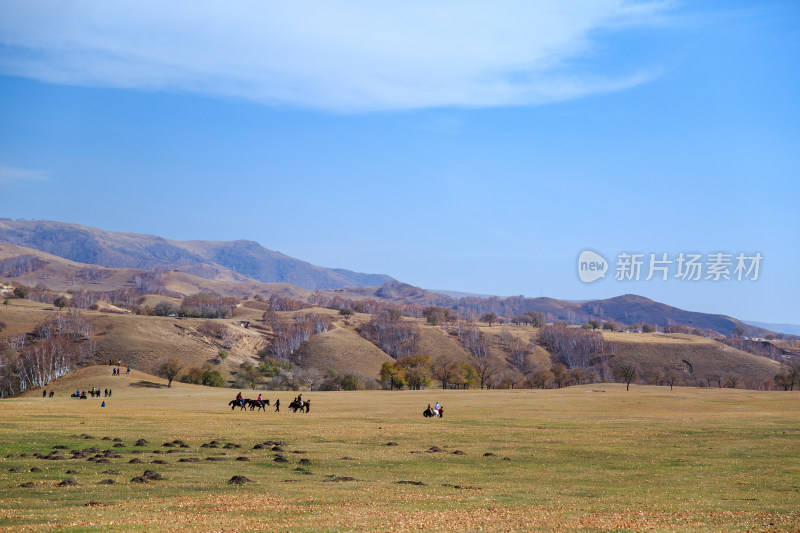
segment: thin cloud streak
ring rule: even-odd
[[[561,0],[550,2],[507,0],[485,4],[451,0],[406,2],[394,5],[363,0],[316,3],[302,0],[287,2],[244,0],[237,2],[157,2],[150,0],[71,0],[55,3],[43,0],[0,0],[0,45],[6,48],[0,56],[0,73],[62,84],[192,92],[250,99],[261,103],[340,111],[397,110],[436,107],[482,107],[543,104],[632,87],[652,79],[654,70],[650,67],[624,74],[606,74],[590,63],[601,32],[615,32],[660,21],[671,7],[669,3],[626,0]],[[589,64],[582,70],[574,66],[577,62]]]
[[[0,183],[7,184],[18,182],[36,182],[47,181],[49,178],[45,172],[37,170],[33,170],[11,167],[0,164]]]

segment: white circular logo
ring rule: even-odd
[[[605,277],[605,275],[608,270],[608,261],[600,254],[591,250],[584,250],[579,254],[578,261],[578,275],[581,281],[585,283],[590,283]]]

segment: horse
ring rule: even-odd
[[[300,401],[297,401],[295,398],[289,405],[289,409],[296,413],[296,412],[301,411],[299,412],[304,412],[304,406],[305,406],[304,402]]]
[[[247,404],[250,400],[246,399],[240,400],[233,399],[235,400],[232,400],[227,404],[231,406],[231,410],[234,410],[236,406],[240,406],[240,410],[244,410]]]
[[[263,400],[260,402],[257,400],[246,399],[245,401],[247,406],[249,406],[251,411],[256,410],[262,410],[266,412],[265,406],[269,406],[269,400]]]
[[[440,417],[441,415],[439,411],[437,410],[432,408],[428,409],[426,408],[423,412],[423,416],[427,418],[428,417]]]

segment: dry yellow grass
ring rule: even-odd
[[[800,526],[797,496],[800,489],[799,393],[644,387],[594,385],[544,391],[459,391],[304,393],[314,404],[311,414],[230,411],[226,404],[235,392],[178,384],[171,389],[156,386],[164,381],[138,374],[111,379],[106,367],[73,374],[68,391],[78,381],[112,379],[114,394],[104,409],[99,400],[43,399],[35,395],[3,401],[0,472],[0,531],[140,531],[163,530],[332,531],[575,530],[602,531],[796,531]],[[102,464],[82,460],[53,460],[5,456],[50,452],[54,445],[115,450],[123,456]],[[421,408],[438,399],[447,408],[444,420],[422,419]],[[142,485],[130,481],[148,468],[166,478]],[[201,448],[214,439],[243,445],[241,449]],[[252,446],[266,440],[283,440],[282,453]],[[183,440],[190,447],[169,455],[162,442]],[[245,475],[255,483],[238,487],[225,483],[234,475]],[[295,393],[269,392],[267,398],[280,397],[284,408]],[[100,437],[122,438],[123,447],[114,448]],[[64,478],[74,478],[78,487],[57,487]],[[133,447],[139,437],[149,440],[148,446]],[[281,453],[288,463],[274,463],[274,454]],[[200,459],[195,463],[177,462],[186,456]],[[131,458],[140,458],[144,464],[129,464]],[[115,485],[98,484],[109,477]],[[92,435],[92,441],[71,436]]]

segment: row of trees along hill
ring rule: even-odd
[[[16,395],[29,389],[46,386],[53,380],[65,375],[78,365],[90,359],[97,349],[92,338],[93,324],[85,319],[77,309],[71,309],[66,312],[59,313],[36,325],[31,332],[0,339],[0,398]],[[0,322],[0,331],[5,326]]]

